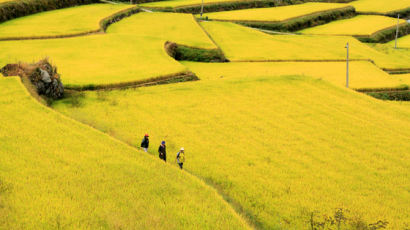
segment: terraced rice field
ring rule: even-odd
[[[125,19],[109,27],[107,31],[108,33],[123,34],[127,34],[139,37],[154,37],[163,39],[165,41],[171,41],[193,47],[205,49],[213,49],[217,48],[215,45],[197,23],[192,15],[188,14],[170,13],[159,13],[139,13],[131,17]]]
[[[133,6],[122,4],[113,5],[111,4],[90,4],[92,5],[87,5],[63,9],[50,11],[36,14],[8,21],[0,24],[0,40],[6,38],[24,38],[48,36],[57,36],[78,34],[97,31],[100,30],[100,21],[105,18],[115,13]]]
[[[79,87],[114,84],[132,82],[182,72],[186,70],[186,68],[168,56],[163,48],[165,42],[161,39],[149,38],[138,38],[131,36],[110,34],[108,35],[100,35],[72,38],[45,40],[21,41],[0,42],[0,65],[3,66],[9,63],[14,63],[19,61],[28,62],[36,61],[46,57],[50,57],[52,62],[57,65],[64,84],[71,87]]]
[[[132,229],[179,229],[183,228],[190,229],[206,228],[219,229],[247,229],[246,225],[216,193],[202,182],[191,176],[152,158],[102,133],[68,118],[41,105],[30,96],[17,78],[0,78],[0,127],[0,196],[0,229],[57,229],[63,227],[73,229],[113,229],[117,228]]]
[[[251,78],[255,76],[266,76],[277,77],[289,75],[297,75],[322,79],[339,86],[346,86],[346,64],[343,62],[260,62],[244,63],[209,63],[183,62],[192,72],[196,73],[200,79],[211,80],[227,79],[246,78]],[[397,78],[396,75],[390,75],[378,68],[373,63],[361,61],[362,62],[354,62],[350,63],[350,72],[349,87],[356,89],[367,89],[396,88],[405,85],[410,86],[410,82],[403,79],[406,78]]]
[[[410,49],[410,35],[409,35],[402,37],[398,39],[398,47],[401,48],[405,48]],[[395,41],[391,41],[393,42],[390,42],[390,46],[394,46]]]
[[[401,81],[403,84],[410,85],[410,73],[408,74],[404,74],[392,75],[394,76],[400,79],[398,80]]]
[[[53,105],[56,110],[99,129],[105,130],[126,143],[137,146],[141,133],[150,132],[152,144],[166,139],[171,158],[182,145],[186,150],[186,170],[214,185],[233,201],[259,228],[270,229],[280,228],[291,229],[304,229],[308,227],[312,212],[316,221],[321,221],[328,216],[333,216],[337,208],[349,209],[344,213],[350,220],[340,225],[346,229],[358,222],[369,224],[380,220],[389,222],[388,229],[401,229],[410,218],[407,209],[409,198],[406,185],[410,183],[408,176],[409,160],[410,112],[408,108],[399,109],[395,106],[321,81],[297,76],[273,77],[261,71],[245,78],[219,78],[195,82],[111,92],[86,92],[79,106],[71,106],[70,98]],[[150,154],[157,155],[155,143],[149,150]],[[213,72],[211,68],[207,65],[202,69]],[[242,68],[237,70],[237,75],[242,76]]]
[[[407,61],[410,60],[410,55],[409,48],[402,47],[400,42],[398,42],[398,49],[395,49],[395,42],[393,41],[385,44],[369,44],[369,46],[375,50],[380,51],[378,52],[382,53],[388,57],[394,57],[396,61],[397,60],[403,60]],[[409,70],[408,66],[407,68],[403,68],[401,69],[408,70]]]
[[[29,62],[49,56],[53,63],[57,65],[62,76],[63,82],[66,86],[79,87],[125,83],[139,81],[183,72],[188,69],[167,55],[164,49],[165,42],[169,39],[182,44],[192,46],[197,46],[201,48],[215,48],[214,44],[200,28],[191,15],[163,13],[153,14],[141,13],[124,20],[110,27],[108,34],[71,38],[45,40],[13,41],[0,42],[0,66],[20,61]],[[144,33],[136,36],[134,30],[144,31]],[[187,35],[184,31],[192,31],[192,35]]]
[[[301,33],[305,34],[326,35],[338,35],[361,36],[371,36],[374,34],[387,29],[395,28],[397,25],[397,19],[392,18],[390,17],[374,15],[360,15],[353,18],[335,21],[327,24],[309,28],[301,31]],[[406,20],[400,20],[400,26],[403,26],[407,24]]]
[[[227,22],[201,22],[201,24],[208,32],[213,39],[220,47],[228,59],[232,61],[296,61],[304,61],[321,60],[325,61],[346,60],[346,53],[345,46],[348,41],[350,44],[350,57],[353,59],[370,59],[375,61],[376,65],[382,68],[388,68],[392,69],[401,68],[410,68],[410,63],[405,59],[391,55],[389,56],[381,52],[379,52],[360,42],[355,38],[344,36],[324,36],[302,35],[269,35],[254,29]]]
[[[395,49],[392,42],[384,44],[364,44],[352,36],[268,34],[229,22],[208,21],[197,22],[192,14],[160,13],[138,13],[111,25],[106,32],[73,38],[14,41],[0,41],[0,68],[9,63],[37,61],[47,56],[56,65],[66,88],[73,87],[84,91],[70,90],[63,99],[50,102],[50,108],[43,106],[30,96],[18,78],[0,78],[0,229],[299,229],[315,228],[349,230],[373,230],[380,225],[388,230],[407,229],[410,225],[409,203],[410,165],[410,108],[408,104],[381,101],[351,89],[384,89],[410,86],[410,74],[389,75],[381,68],[395,72],[407,72],[410,68],[410,54],[406,36],[399,40],[399,49]],[[64,35],[98,29],[100,20],[130,6],[95,4],[37,14],[0,24],[0,37],[15,36]],[[224,12],[205,15],[212,19],[229,20],[262,20],[282,21],[349,4],[385,10],[379,14],[410,7],[409,0],[378,1],[357,0],[348,4],[315,3],[282,7]],[[166,53],[164,46],[167,40],[187,46],[185,52],[196,54],[219,48],[231,62],[218,63],[178,62]],[[388,27],[385,16],[358,16],[352,20],[357,28],[343,21],[327,24],[329,32],[345,30],[331,25],[342,23],[352,31],[368,35],[379,26]],[[157,80],[161,77],[182,74],[193,71],[201,80],[196,81],[163,85],[117,90],[122,84]],[[178,0],[140,4],[146,7],[177,8],[181,6],[201,4],[201,0]],[[175,163],[176,152],[183,146],[186,151],[186,161],[182,172]],[[163,140],[167,141],[168,163],[158,160],[158,145]],[[350,45],[350,90],[345,87],[347,41]],[[144,133],[150,133],[151,144],[147,154],[138,150]],[[94,90],[96,86],[112,86],[110,91]],[[378,21],[365,28],[357,23]],[[211,0],[208,4],[229,0]]]
[[[188,6],[201,5],[202,1],[203,0],[172,0],[168,1],[164,1],[152,2],[140,4],[139,5],[143,7],[147,7],[164,8],[175,8],[184,6]],[[210,4],[224,2],[236,2],[233,0],[208,0],[204,3],[206,4]]]
[[[385,14],[410,8],[410,0],[391,0],[387,1],[383,0],[358,0],[350,3],[350,5],[354,6],[358,12],[373,13]]]
[[[327,3],[307,3],[303,4],[268,8],[261,8],[229,11],[223,12],[208,13],[203,15],[203,17],[207,17],[212,20],[237,21],[261,21],[278,22],[296,18],[317,13],[344,8],[348,6],[347,4]]]

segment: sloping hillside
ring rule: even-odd
[[[129,144],[136,145],[135,140],[148,130],[154,144],[166,139],[171,153],[176,154],[179,147],[184,146],[187,153],[186,170],[208,181],[220,190],[259,227],[266,229],[284,228],[289,229],[306,229],[312,219],[316,224],[336,217],[338,208],[349,219],[342,222],[343,229],[353,229],[356,224],[368,225],[380,221],[388,221],[388,229],[400,229],[408,224],[409,216],[407,209],[410,198],[407,187],[409,183],[410,113],[409,108],[395,106],[349,90],[333,86],[323,81],[306,77],[265,75],[263,71],[256,71],[254,76],[230,77],[229,72],[218,78],[196,82],[120,91],[102,92],[86,92],[79,104],[73,106],[70,98],[54,105],[55,109],[76,119],[105,131]],[[241,75],[241,69],[237,68],[231,75]],[[155,145],[148,152],[157,155]],[[204,72],[213,70],[208,66],[204,66]]]
[[[30,96],[17,78],[0,78],[0,229],[182,229],[237,229],[246,228],[245,224],[222,199],[216,192],[194,177],[175,169],[104,134],[61,115],[41,105]]]

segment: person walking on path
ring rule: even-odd
[[[183,165],[185,160],[185,155],[183,146],[177,154],[177,155],[176,159],[179,166],[181,170],[183,169]]]
[[[160,146],[159,147],[158,151],[159,155],[159,158],[165,161],[166,163],[166,148],[165,141],[162,141]]]
[[[149,143],[149,135],[147,134],[146,133],[141,143],[141,148],[146,152],[148,151]]]

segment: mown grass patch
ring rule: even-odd
[[[374,40],[374,42],[381,41],[386,41],[381,39],[381,34],[386,33],[389,31],[391,35],[389,40],[394,39],[396,31],[397,19],[392,18],[384,16],[372,15],[360,15],[353,18],[336,21],[327,24],[306,29],[300,32],[304,34],[327,35],[341,35],[354,36],[358,38],[363,40],[368,41]],[[410,25],[404,20],[400,20],[400,25],[398,26],[404,30],[402,35],[405,35],[410,32]]]
[[[19,39],[23,38],[48,37],[78,34],[82,34],[99,31],[101,31],[100,24],[103,19],[120,11],[131,8],[133,6],[122,4],[90,4],[92,5],[87,5],[63,9],[45,12],[32,15],[25,17],[12,20],[0,24],[0,40],[9,38],[14,38]]]
[[[206,22],[201,22],[201,25],[205,28],[212,38],[222,50],[229,61],[240,61],[244,62],[251,61],[342,61],[346,60],[346,51],[345,46],[348,41],[350,44],[350,58],[353,60],[373,60],[379,68],[394,69],[405,69],[410,67],[409,59],[403,59],[399,56],[391,55],[387,55],[372,48],[354,38],[345,36],[324,36],[302,35],[269,35],[254,29],[227,22]]]
[[[286,75],[297,75],[313,77],[317,79],[322,79],[342,87],[346,86],[346,63],[342,62],[261,62],[245,63],[241,62],[221,63],[206,63],[182,62],[201,79],[208,80],[218,80],[241,78],[251,78],[262,75],[276,77]],[[404,81],[397,77],[401,75],[390,75],[380,69],[370,62],[359,61],[350,63],[350,72],[349,86],[354,89],[376,89],[403,88],[404,84],[410,86],[410,81]]]
[[[364,226],[368,229],[376,223],[387,223],[387,229],[401,229],[410,218],[407,209],[408,192],[405,185],[410,182],[406,174],[409,169],[408,155],[410,128],[410,110],[391,105],[361,94],[330,85],[324,81],[297,76],[283,77],[273,77],[261,70],[250,78],[225,78],[221,80],[204,80],[195,82],[130,90],[106,92],[105,100],[99,100],[97,92],[85,92],[84,106],[76,107],[67,106],[62,102],[54,105],[55,109],[78,120],[83,121],[103,130],[109,130],[118,138],[135,146],[140,133],[150,132],[152,143],[167,140],[170,159],[174,158],[179,147],[184,146],[186,150],[185,169],[202,178],[215,186],[260,228],[267,229],[283,228],[296,229],[309,229],[312,218],[315,225],[340,215],[339,209],[350,210],[329,227],[336,228],[339,221],[341,229],[359,229]],[[149,152],[157,157],[157,147],[154,143]],[[243,68],[237,68],[237,74],[241,75]]]
[[[0,113],[2,117],[0,133],[0,168],[0,201],[5,209],[0,209],[0,228],[9,229],[29,228],[36,229],[54,229],[63,228],[86,229],[114,229],[118,228],[129,229],[194,229],[199,228],[203,229],[230,228],[247,229],[246,225],[216,193],[202,182],[176,168],[171,167],[104,134],[72,120],[41,105],[28,95],[18,78],[0,78]],[[3,196],[6,190],[8,196]]]

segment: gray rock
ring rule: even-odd
[[[39,69],[41,73],[41,80],[46,83],[51,83],[52,80],[51,79],[50,74],[46,71],[40,68]]]

